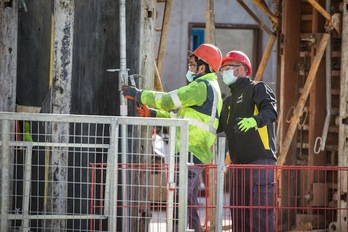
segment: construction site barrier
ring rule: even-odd
[[[158,185],[152,186],[158,160],[166,160],[166,186],[160,188],[166,190],[166,211],[169,212],[164,219],[166,225],[178,224],[181,231],[186,231],[187,193],[187,172],[188,168],[187,155],[177,159],[178,154],[188,154],[188,121],[181,119],[148,119],[133,117],[119,117],[76,115],[64,115],[0,112],[0,132],[1,198],[1,216],[0,231],[141,231],[149,227],[152,213],[149,209],[154,195]],[[159,132],[156,128],[166,128],[167,137],[164,142],[167,157],[155,153],[154,145],[154,132]],[[175,181],[177,176],[181,181]],[[175,207],[179,210],[174,213]]]
[[[218,141],[219,149],[214,147],[215,157],[211,165],[194,165],[188,162],[186,155],[178,157],[175,146],[178,134],[180,139],[180,154],[188,154],[188,124],[187,120],[171,119],[154,119],[130,117],[116,117],[7,113],[0,113],[1,217],[1,231],[149,231],[153,232],[172,231],[177,222],[180,226],[178,231],[189,231],[187,215],[187,173],[190,168],[203,168],[199,192],[198,205],[190,206],[198,209],[203,231],[232,231],[233,224],[232,215],[235,210],[240,211],[239,222],[246,223],[255,231],[268,231],[269,225],[261,229],[258,222],[253,220],[255,211],[274,211],[274,218],[266,220],[275,223],[275,231],[305,231],[330,232],[347,231],[347,187],[348,167],[326,166],[293,166],[225,164],[225,146],[223,138]],[[231,206],[230,198],[238,194],[232,185],[237,177],[244,185],[237,190],[240,197],[245,199],[256,193],[256,202]],[[257,184],[264,174],[277,173],[267,187]],[[270,200],[261,201],[272,186],[274,191]],[[251,173],[256,173],[255,179],[244,179]],[[252,193],[245,190],[252,189]]]

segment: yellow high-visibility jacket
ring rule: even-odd
[[[208,73],[197,78],[186,86],[180,88],[170,92],[161,92],[144,90],[141,95],[141,102],[144,104],[156,109],[156,117],[164,117],[166,118],[173,117],[173,113],[171,111],[177,110],[175,117],[185,119],[189,119],[189,146],[188,150],[200,160],[204,164],[211,162],[213,155],[211,148],[216,138],[216,130],[218,127],[219,119],[222,107],[222,102],[221,93],[217,79],[216,73]],[[178,151],[180,145],[178,139],[176,139],[176,147]]]

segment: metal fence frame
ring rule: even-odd
[[[128,125],[142,125],[151,126],[160,125],[169,127],[172,139],[170,152],[171,157],[174,157],[175,149],[175,138],[176,128],[180,127],[180,153],[184,154],[188,152],[188,121],[181,119],[163,119],[128,117],[100,116],[73,115],[37,114],[29,113],[18,113],[0,112],[0,126],[1,138],[0,142],[1,150],[0,160],[1,170],[1,218],[0,227],[1,231],[7,231],[9,220],[22,220],[22,228],[28,228],[30,219],[51,219],[55,218],[74,219],[104,219],[108,218],[108,231],[116,231],[116,196],[113,194],[117,187],[117,183],[118,163],[126,160],[127,154],[127,146],[126,141]],[[29,205],[30,178],[31,168],[29,164],[31,163],[31,152],[33,146],[61,146],[72,147],[76,145],[69,143],[61,144],[57,144],[50,142],[36,142],[16,141],[11,136],[14,126],[10,123],[16,120],[25,121],[25,120],[41,122],[78,123],[104,123],[110,125],[110,145],[100,144],[101,148],[108,148],[108,161],[106,178],[107,186],[105,190],[105,200],[110,201],[109,207],[104,208],[104,215],[51,215],[30,215],[28,211]],[[10,214],[9,209],[10,194],[9,189],[10,184],[9,177],[10,147],[17,146],[25,147],[26,155],[24,177],[25,181],[23,183],[25,193],[23,197],[23,208],[22,213]],[[179,231],[186,231],[187,219],[186,215],[187,211],[187,169],[189,164],[187,162],[187,156],[183,156],[184,158],[180,160],[180,178],[178,187],[179,193],[179,205],[184,207],[179,207]],[[123,221],[125,228],[128,228],[130,222],[126,220]],[[118,144],[118,136],[120,132],[121,138],[121,145]],[[171,188],[175,183],[171,181],[167,187]],[[122,153],[121,157],[121,161],[118,160],[118,153]],[[167,222],[170,226],[172,221],[170,217]],[[170,176],[169,180],[173,180],[174,176]],[[89,143],[82,146],[89,147]],[[118,151],[118,147],[121,147],[121,151]],[[127,175],[123,171],[122,176]],[[23,231],[28,231],[28,229],[23,229]]]

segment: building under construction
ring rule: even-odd
[[[276,209],[277,231],[347,231],[348,129],[348,0],[243,0],[229,1],[199,0],[190,1],[178,0],[0,0],[0,66],[1,204],[1,231],[172,231],[173,208],[179,208],[179,222],[186,222],[185,199],[185,191],[179,191],[178,203],[173,189],[185,190],[185,182],[175,184],[173,173],[176,169],[174,164],[154,152],[153,145],[154,131],[162,136],[167,135],[168,153],[174,156],[175,131],[179,128],[182,133],[181,153],[187,152],[186,122],[180,119],[166,120],[136,118],[134,105],[123,98],[119,90],[123,83],[132,83],[143,89],[170,91],[186,84],[187,52],[206,42],[215,44],[225,53],[233,48],[246,51],[253,65],[252,79],[268,82],[277,94],[279,118],[276,123],[277,147],[277,180]],[[226,201],[226,169],[239,168],[225,162],[225,147],[221,137],[215,147],[216,158],[212,164],[205,167],[204,181],[207,188],[201,194],[202,203],[200,207],[202,226],[206,231],[231,231],[228,205]],[[183,159],[178,165],[183,171],[187,165]],[[221,81],[223,97],[229,94]],[[179,231],[187,231],[186,223],[182,223]]]

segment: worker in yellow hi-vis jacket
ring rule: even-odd
[[[189,59],[188,69],[186,77],[189,82],[188,85],[170,92],[159,92],[147,90],[140,90],[134,87],[128,86],[122,86],[123,95],[127,98],[133,100],[143,105],[138,110],[140,116],[151,117],[171,117],[174,115],[169,111],[178,110],[174,117],[189,119],[190,124],[189,127],[189,157],[194,157],[188,161],[197,164],[207,164],[212,161],[213,155],[211,148],[216,138],[216,131],[218,127],[219,120],[222,104],[221,92],[218,84],[216,72],[219,70],[222,58],[221,51],[215,46],[211,44],[202,44],[190,54]],[[197,209],[190,205],[198,205],[197,196],[198,196],[199,178],[202,168],[191,168],[188,173],[189,177],[188,196],[189,216],[188,220],[190,228],[196,231],[201,231],[201,227]],[[176,146],[179,146],[177,138]]]

